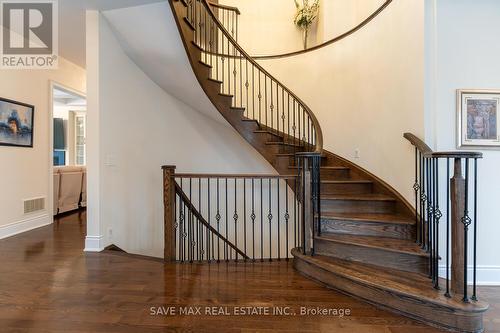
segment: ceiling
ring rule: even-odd
[[[53,95],[54,105],[59,106],[83,107],[87,106],[86,105],[86,101],[85,97],[77,95],[77,94],[70,92],[61,88],[54,88],[53,93]]]
[[[161,2],[165,2],[165,0],[59,0],[59,55],[83,68],[86,68],[85,53],[85,11],[88,9],[103,11],[138,6],[146,4]]]

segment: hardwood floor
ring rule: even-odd
[[[95,254],[83,253],[85,229],[85,212],[61,217],[55,224],[0,241],[0,332],[100,332],[104,333],[121,332],[281,332],[427,333],[442,332],[328,289],[300,275],[286,262],[247,264],[174,264],[164,265],[161,261],[129,256],[110,252]],[[238,306],[264,307],[272,311],[272,307],[288,307],[297,315],[282,316],[260,315],[238,316],[220,316],[151,315],[151,306],[157,312],[171,306],[179,311],[182,306],[200,306],[203,314],[209,307],[226,307],[232,315]],[[485,316],[486,332],[500,333],[500,287],[481,287],[480,296],[492,306]],[[350,309],[351,315],[340,318],[336,316],[300,316],[301,306],[309,308],[335,308]]]

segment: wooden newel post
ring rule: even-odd
[[[167,262],[171,262],[176,260],[175,237],[175,232],[174,228],[175,220],[175,199],[176,201],[175,192],[175,166],[163,166],[163,177],[164,199],[164,260]]]
[[[451,282],[450,280],[451,291],[455,294],[463,294],[464,278],[464,226],[462,222],[462,218],[464,213],[465,199],[465,180],[462,174],[462,163],[460,158],[455,158],[454,163],[454,173],[453,177],[450,181],[451,201],[451,252],[452,258],[451,269]]]

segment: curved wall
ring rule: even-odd
[[[407,130],[423,138],[424,130],[424,3],[418,0],[406,0],[394,2],[371,23],[348,38],[319,50],[292,57],[270,60],[261,60],[261,64],[306,102],[319,119],[323,129],[325,148],[355,162],[389,183],[404,195],[411,203],[414,199],[412,190],[414,162],[412,149],[402,136]]]

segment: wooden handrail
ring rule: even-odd
[[[259,60],[265,60],[281,58],[299,55],[317,50],[332,44],[340,41],[353,34],[364,27],[381,13],[384,9],[388,7],[393,0],[386,0],[377,10],[359,24],[350,30],[334,38],[313,47],[303,50],[274,55],[267,55],[253,56],[254,59]]]
[[[210,6],[217,8],[225,9],[230,11],[234,11],[238,15],[242,14],[241,13],[237,7],[225,5],[224,4],[220,4],[216,3],[208,2]]]
[[[435,152],[423,141],[415,135],[411,133],[404,133],[403,137],[406,139],[422,153],[424,158],[482,158],[483,156],[482,152],[460,151]]]
[[[453,151],[449,152],[433,152],[424,154],[423,156],[429,158],[457,158],[461,159],[466,158],[483,158],[483,153],[479,152],[461,151]]]
[[[315,152],[322,153],[323,149],[323,136],[320,124],[316,117],[309,107],[297,96],[266,70],[259,64],[244,50],[227,30],[219,20],[213,11],[208,1],[206,0],[200,0],[200,1],[206,9],[212,19],[220,30],[236,50],[255,67],[260,71],[267,76],[272,80],[281,86],[281,88],[285,91],[301,105],[311,120],[312,123],[315,130]]]
[[[421,152],[425,154],[426,153],[433,153],[432,149],[423,141],[415,135],[411,133],[404,133],[403,137],[406,139],[413,145]]]
[[[195,174],[179,173],[174,175],[177,178],[204,178],[215,179],[219,178],[242,179],[248,178],[249,179],[296,179],[298,175],[282,175],[260,174]]]

